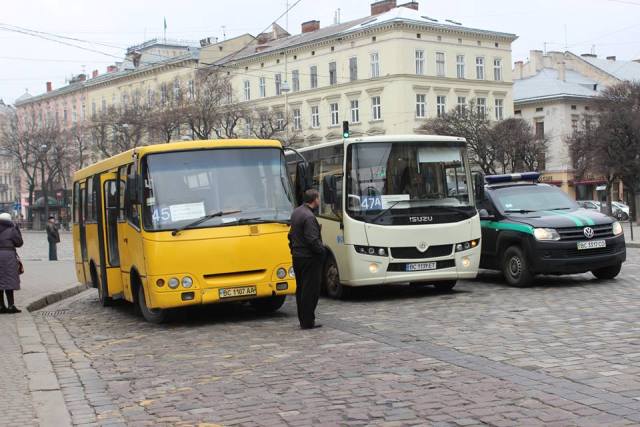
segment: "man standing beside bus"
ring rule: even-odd
[[[293,260],[293,266],[296,278],[296,298],[298,318],[302,329],[309,329],[321,327],[321,325],[315,323],[315,311],[319,298],[325,251],[320,232],[320,226],[314,214],[314,210],[320,206],[319,192],[313,188],[305,191],[303,198],[303,204],[294,210],[291,217],[291,226],[289,234],[289,244]]]
[[[49,261],[57,261],[57,245],[60,241],[60,238],[58,228],[55,222],[55,218],[53,216],[49,216],[46,228],[47,238],[49,245]]]

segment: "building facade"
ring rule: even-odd
[[[15,216],[17,213],[16,205],[19,200],[18,183],[16,176],[17,167],[13,158],[0,150],[0,212],[8,212]],[[16,111],[10,106],[6,105],[2,99],[0,99],[0,136],[1,138],[12,117]]]
[[[593,113],[593,100],[605,87],[627,80],[640,79],[640,63],[633,61],[620,61],[613,57],[602,59],[592,54],[577,55],[570,52],[549,52],[545,54],[540,50],[530,51],[529,61],[525,62],[516,62],[513,72],[514,82],[514,115],[528,121],[535,130],[538,136],[548,141],[548,148],[542,180],[556,185],[578,200],[603,200],[606,195],[606,181],[603,177],[589,174],[576,180],[567,141],[584,116],[588,116]],[[612,189],[612,200],[623,200],[625,194],[621,183]]]

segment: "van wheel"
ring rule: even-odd
[[[323,287],[328,297],[335,299],[341,299],[346,297],[348,292],[347,288],[341,284],[338,267],[336,262],[333,256],[329,255],[325,264],[323,278]]]
[[[99,301],[102,307],[108,307],[113,305],[113,299],[108,296],[108,292],[106,284],[99,280],[95,267],[91,266],[91,270],[92,286],[98,289]]]
[[[250,305],[259,313],[271,313],[276,311],[281,308],[284,303],[286,299],[286,295],[282,295],[278,296],[274,296],[265,298],[261,298],[255,299],[250,301]]]
[[[511,246],[504,252],[502,266],[502,271],[508,284],[515,287],[525,287],[530,285],[533,280],[533,274],[529,271],[528,261],[525,256],[524,252],[519,246]]]
[[[141,284],[138,288],[138,293],[137,298],[138,306],[144,318],[147,322],[155,324],[159,324],[163,323],[167,320],[168,316],[168,311],[165,309],[151,309],[147,306],[143,287]]]
[[[598,269],[591,272],[597,278],[601,280],[608,280],[613,279],[620,273],[622,265],[623,264],[619,263],[614,265]]]
[[[457,282],[456,280],[449,280],[451,281],[446,281],[438,282],[434,283],[434,286],[437,291],[444,292],[448,292],[452,291],[455,286]]]

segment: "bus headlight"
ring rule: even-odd
[[[187,276],[182,279],[182,286],[185,288],[189,288],[193,285],[193,281],[191,277]]]
[[[295,278],[295,272],[293,267],[290,267],[289,270],[289,276],[293,278]]]
[[[474,239],[474,240],[458,243],[455,246],[455,252],[459,252],[471,249],[476,247],[479,245],[480,239]]]
[[[540,241],[556,241],[560,240],[560,236],[558,232],[554,229],[548,228],[536,228],[533,233],[535,238]]]
[[[623,233],[623,229],[621,224],[617,221],[616,221],[612,224],[613,230],[614,237],[622,234]]]
[[[381,256],[387,256],[387,248],[380,247],[364,246],[355,245],[354,247],[356,251],[357,252],[364,255]]]
[[[169,279],[168,284],[169,288],[174,289],[178,288],[179,284],[180,286],[180,282],[177,278],[173,277]]]
[[[278,268],[276,273],[278,279],[283,279],[286,277],[287,273],[287,271],[283,268]]]
[[[159,287],[163,287],[165,283],[164,279],[160,278],[161,279],[157,279],[156,284]]]

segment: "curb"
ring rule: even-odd
[[[627,248],[640,248],[640,242],[627,242],[626,245]]]
[[[89,288],[90,287],[86,285],[80,284],[73,287],[57,292],[50,294],[35,300],[27,305],[26,310],[30,313],[34,311],[39,310],[47,306],[65,299],[75,295]]]

